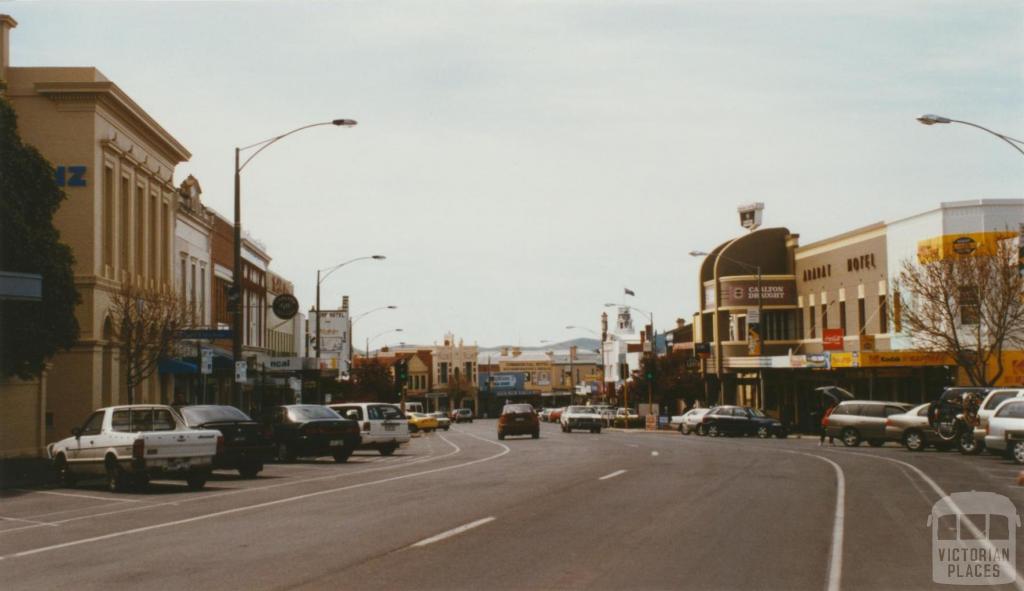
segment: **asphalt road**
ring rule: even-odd
[[[481,421],[418,437],[391,458],[360,451],[344,466],[325,460],[268,466],[258,479],[246,481],[229,472],[219,473],[202,492],[189,492],[181,483],[157,482],[145,493],[110,495],[98,481],[70,489],[7,491],[0,499],[0,580],[4,589],[464,589],[932,589],[932,541],[927,519],[933,503],[947,493],[972,490],[996,492],[1024,508],[1024,488],[1015,484],[1019,468],[1002,458],[934,452],[912,453],[890,444],[882,448],[818,448],[816,439],[767,440],[682,436],[676,433],[561,433],[555,425],[542,424],[542,437],[496,440],[494,421]]]

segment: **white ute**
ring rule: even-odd
[[[106,476],[108,487],[111,491],[123,491],[131,485],[145,487],[151,478],[184,479],[192,490],[202,489],[211,473],[213,457],[224,443],[219,431],[189,429],[172,407],[160,405],[130,405],[103,408],[94,412],[82,426],[72,429],[73,436],[51,444],[47,449],[62,486],[73,486],[79,477]]]

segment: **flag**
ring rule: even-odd
[[[635,296],[635,292],[631,290],[628,288],[624,288],[624,291],[625,295],[634,296]]]

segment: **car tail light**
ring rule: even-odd
[[[828,427],[830,423],[830,419],[826,417],[826,418],[823,419],[822,426],[824,427]]]
[[[893,424],[892,420],[887,418],[885,421],[885,426],[888,427],[893,426]]]
[[[221,455],[225,452],[225,440],[223,435],[218,435],[217,439],[216,448],[216,454]]]
[[[367,422],[364,422],[362,427],[364,432],[369,432],[371,429],[371,424],[369,421],[365,421]]]
[[[132,455],[133,459],[139,460],[144,459],[145,453],[145,440],[141,438],[134,440],[132,447]]]

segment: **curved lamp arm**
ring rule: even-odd
[[[977,124],[966,121],[953,119],[932,114],[925,114],[916,118],[919,122],[926,125],[957,123],[977,128],[990,134],[1004,141],[1024,156],[1024,151],[1018,144],[1024,145],[1024,141],[1013,138]]]
[[[246,159],[237,169],[240,172],[256,156],[265,149],[274,143],[288,136],[303,130],[314,127],[328,125],[352,127],[358,124],[355,120],[347,119],[336,119],[331,121],[315,123],[307,125],[297,128],[285,133],[241,148],[236,149],[240,152],[253,148],[257,146],[261,146],[258,150]]]
[[[321,284],[328,276],[342,267],[357,261],[370,259],[377,260],[383,260],[387,257],[383,255],[373,255],[369,256],[364,256],[355,258],[330,267],[318,270],[318,273],[324,273],[320,279]]]

